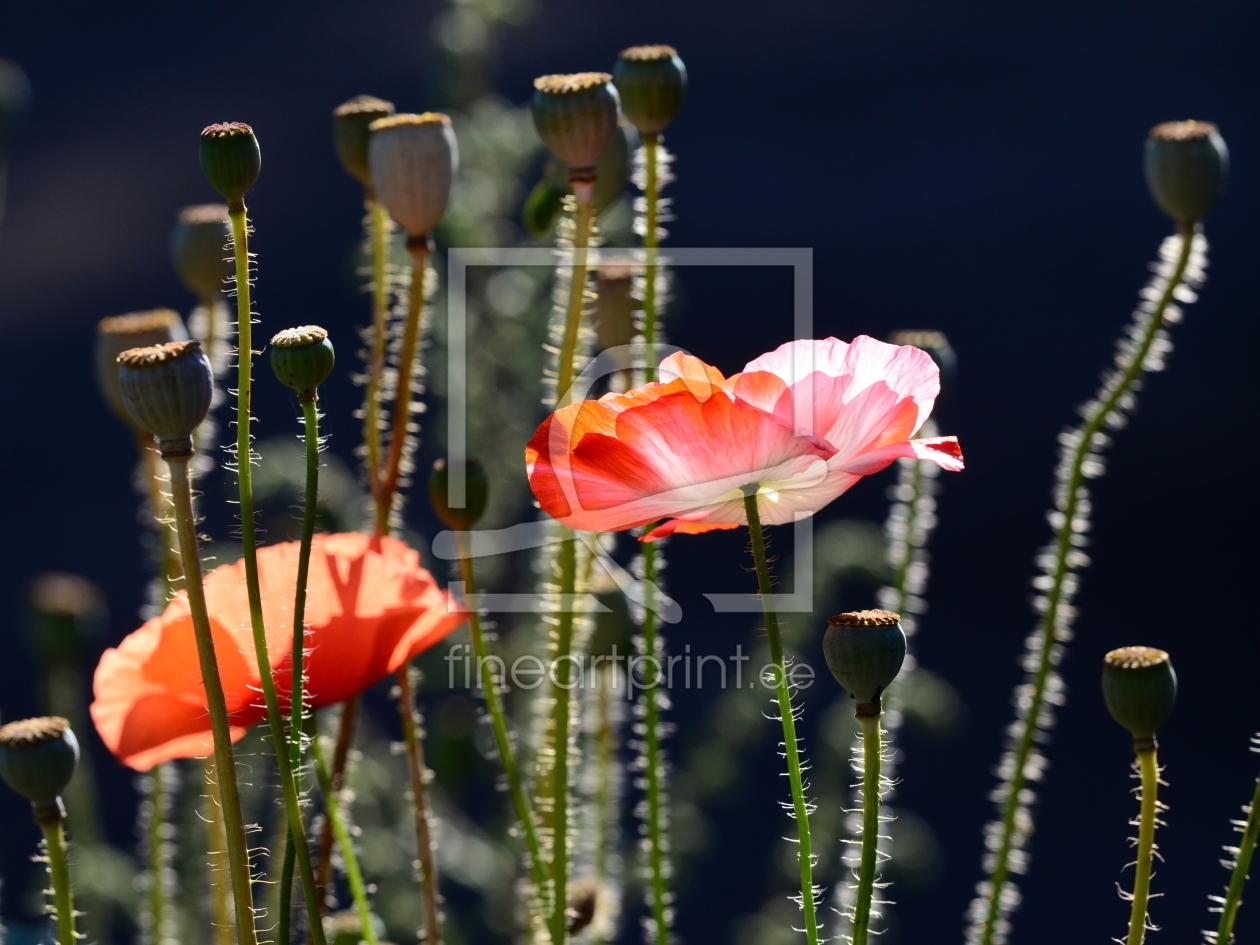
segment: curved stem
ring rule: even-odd
[[[662,772],[659,721],[659,705],[655,686],[644,690],[644,747],[646,758],[646,787],[650,901],[657,945],[669,945],[668,892],[665,871],[664,839],[662,833]],[[655,542],[642,542],[645,587],[643,633],[645,656],[656,658],[657,640],[657,615],[654,609],[657,575]],[[650,356],[647,361],[649,371],[654,374],[654,361]],[[654,143],[648,146],[650,154],[655,152]],[[654,171],[655,161],[649,162],[649,170]],[[649,189],[655,180],[649,176]],[[645,295],[645,318],[647,318],[647,304]]]
[[[1026,772],[1038,731],[1036,721],[1045,703],[1047,682],[1055,664],[1055,639],[1066,576],[1072,571],[1068,556],[1072,549],[1073,525],[1079,511],[1085,464],[1093,449],[1095,437],[1144,371],[1145,363],[1162,325],[1164,314],[1184,276],[1194,241],[1194,231],[1184,227],[1180,234],[1181,244],[1175,268],[1131,357],[1131,362],[1112,391],[1084,421],[1071,457],[1061,525],[1057,528],[1054,544],[1054,570],[1050,589],[1045,594],[1047,602],[1039,627],[1040,650],[1025,718],[1027,723],[1015,748],[1010,785],[1003,804],[1000,838],[991,875],[980,945],[992,945],[999,917],[1002,894],[1010,877],[1010,857],[1013,847],[1016,822],[1027,777]]]
[[[258,568],[251,467],[250,403],[252,367],[252,332],[249,290],[249,268],[245,207],[230,209],[235,255],[238,302],[238,365],[237,466],[243,555],[254,648],[274,748],[279,760],[287,757],[289,743],[279,705],[268,649],[262,607]],[[314,916],[318,915],[315,884],[293,768],[280,762],[277,767],[290,829],[296,849],[295,853],[309,912]],[[320,922],[313,920],[310,924],[315,945],[324,945],[324,933]]]
[[[188,457],[167,458],[180,552],[213,738],[215,764],[235,909],[238,941],[241,945],[257,945],[254,923],[250,865],[231,743],[230,727],[202,583],[202,573],[192,508]]]
[[[218,788],[215,762],[212,756],[202,759],[204,784],[206,791],[203,816],[207,826],[207,862],[211,899],[211,915],[214,945],[229,945],[233,942],[230,867],[226,852],[226,836]]]
[[[306,474],[303,526],[301,537],[293,618],[292,669],[290,696],[290,764],[296,778],[301,770],[303,729],[302,719],[305,708],[304,682],[305,628],[304,619],[310,558],[318,503],[319,473],[319,424],[316,393],[312,392],[309,397],[302,399],[305,438]]]
[[[398,356],[398,379],[394,397],[391,436],[387,458],[383,469],[373,471],[377,477],[375,535],[382,536],[389,533],[392,508],[402,472],[402,462],[411,422],[412,392],[421,332],[421,318],[425,302],[425,286],[429,248],[427,238],[413,238],[407,243],[412,262],[411,287],[405,324]]]
[[[568,762],[573,662],[571,656],[573,640],[575,595],[577,572],[576,540],[570,536],[561,542],[558,557],[560,572],[560,604],[555,652],[552,664],[555,684],[550,736],[552,752],[552,766],[549,781],[552,809],[552,886],[551,913],[549,924],[552,945],[561,945],[566,941],[568,922],[567,876],[568,870],[568,795],[569,782]],[[562,534],[571,535],[569,529],[562,529]]]
[[[388,213],[380,202],[372,195],[366,198],[372,255],[372,305],[373,321],[372,346],[364,406],[364,437],[369,483],[376,499],[377,483],[376,475],[380,467],[381,453],[381,383],[388,341],[389,291],[387,276],[388,240],[390,225]]]
[[[644,345],[645,381],[655,382],[657,374],[656,343],[657,315],[656,294],[657,256],[659,244],[658,225],[659,206],[658,155],[658,135],[645,133],[643,140],[645,155],[645,224],[644,243],[646,258],[643,309],[644,324],[643,329]]]
[[[1247,814],[1226,895],[1222,903],[1221,916],[1215,940],[1218,945],[1230,945],[1233,941],[1233,929],[1242,901],[1242,894],[1245,887],[1257,842],[1260,837],[1260,779],[1257,779],[1256,787]]]
[[[589,194],[584,196],[579,188],[577,198],[573,258],[569,298],[566,312],[565,331],[559,355],[556,394],[556,407],[563,406],[575,374],[575,361],[582,312],[584,307],[588,267],[588,254],[593,216],[593,206]]]
[[[863,749],[863,793],[861,858],[852,925],[852,945],[867,945],[869,935],[873,893],[878,860],[879,821],[881,791],[882,733],[880,723],[880,713],[877,707],[873,714],[857,716],[862,727]],[[860,710],[870,705],[879,706],[878,701],[873,704],[858,705]]]
[[[1135,883],[1133,888],[1131,914],[1126,945],[1142,945],[1146,927],[1156,824],[1158,776],[1157,751],[1152,747],[1136,751],[1141,783],[1141,797]]]
[[[798,830],[798,856],[800,871],[801,899],[808,945],[818,945],[819,940],[812,872],[813,862],[808,818],[809,806],[805,798],[798,743],[795,728],[795,719],[780,633],[779,623],[773,604],[773,590],[764,536],[757,505],[757,485],[745,486],[744,501],[751,543],[767,625],[767,634],[773,666],[795,817]]]
[[[347,878],[361,923],[361,938],[369,945],[378,945],[378,942],[360,866],[350,833],[341,814],[335,794],[326,758],[317,732],[312,730],[309,734],[318,782],[325,799],[325,813],[342,854]]]
[[[500,683],[493,672],[488,644],[483,633],[480,616],[475,606],[469,606],[470,633],[492,729],[514,807],[524,835],[531,873],[540,898],[547,894],[547,879],[543,857],[534,817],[526,796],[514,751],[500,690]],[[475,601],[476,589],[473,561],[468,553],[467,540],[462,533],[455,532],[461,573],[465,586],[465,597],[470,603]]]
[[[405,663],[397,672],[397,682],[399,689],[399,709],[409,764],[409,772],[413,801],[425,920],[424,945],[440,945],[441,941],[438,883],[431,832],[427,785],[430,776],[424,759],[422,739],[414,705],[414,697],[410,676],[410,663]]]
[[[76,945],[73,901],[62,817],[58,816],[51,818],[39,818],[38,822],[44,837],[50,877],[52,882],[58,932],[58,945]]]

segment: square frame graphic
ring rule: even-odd
[[[464,508],[466,500],[465,480],[462,474],[467,457],[467,353],[468,347],[467,270],[472,267],[554,267],[574,264],[570,252],[544,247],[451,247],[447,254],[447,438],[450,469],[448,503],[453,508]],[[809,248],[762,248],[682,247],[656,251],[656,265],[665,269],[693,266],[722,267],[790,267],[793,271],[793,341],[813,337],[813,250]],[[793,551],[793,592],[772,594],[772,605],[781,613],[805,613],[813,611],[813,516],[794,522]],[[487,612],[533,612],[543,610],[543,594],[479,594],[469,603]],[[587,265],[592,269],[604,265],[624,265],[641,272],[648,258],[643,248],[607,248],[587,250]],[[703,595],[718,613],[760,613],[764,607],[760,595],[752,593],[707,593]],[[501,529],[502,553],[538,546],[543,532],[537,521]],[[456,557],[451,532],[443,532],[434,540],[433,551],[439,557],[449,559]],[[592,598],[581,605],[587,610],[606,610]],[[491,537],[485,532],[472,532],[471,536]]]

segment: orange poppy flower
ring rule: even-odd
[[[467,617],[419,563],[419,555],[399,540],[348,533],[316,536],[312,549],[305,616],[307,639],[305,669],[307,700],[316,707],[334,704],[359,693],[448,635]],[[185,595],[179,594],[160,617],[153,618],[103,655],[95,674],[92,718],[106,746],[124,763],[140,771],[172,758],[206,756],[213,750],[191,614]],[[244,562],[216,568],[204,577],[207,605],[234,741],[266,716],[250,624]],[[258,562],[269,655],[281,704],[288,704],[292,671],[292,615],[299,549],[297,541],[259,548]]]
[[[861,335],[850,344],[835,339],[794,341],[758,358],[730,378],[696,358],[678,352],[660,364],[660,383],[563,407],[544,420],[525,450],[530,484],[543,509],[568,527],[585,531],[621,530],[667,520],[645,537],[733,528],[746,524],[743,487],[758,483],[763,523],[784,524],[815,514],[866,475],[879,471],[901,456],[931,460],[949,471],[964,467],[956,437],[911,438],[929,416],[939,389],[939,369],[927,353],[912,346],[895,346]]]

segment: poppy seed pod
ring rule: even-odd
[[[327,380],[335,363],[334,349],[326,330],[317,326],[303,326],[282,331],[272,338],[270,357],[271,366],[276,376],[282,383],[298,392],[301,400],[313,397],[317,388]]]
[[[228,207],[222,203],[186,207],[181,211],[171,237],[170,249],[173,266],[182,283],[201,300],[211,298],[224,289],[225,282],[235,272],[227,245],[231,238]]]
[[[429,495],[432,507],[440,520],[450,528],[457,531],[467,531],[484,515],[488,502],[488,478],[482,464],[475,458],[464,460],[465,486],[465,500],[463,508],[452,508],[449,503],[449,468],[445,459],[439,459],[434,463],[429,482]]]
[[[198,341],[188,340],[128,350],[118,356],[119,386],[123,401],[135,424],[157,437],[163,457],[170,458],[193,455],[191,435],[205,419],[211,404],[213,381],[211,365]]]
[[[824,655],[831,673],[842,686],[848,690],[858,705],[857,715],[879,714],[879,696],[900,672],[906,652],[906,638],[899,622],[899,615],[885,610],[866,610],[841,614],[830,618],[823,642]]]
[[[61,819],[65,814],[59,797],[74,775],[79,755],[78,742],[66,719],[58,717],[41,717],[16,721],[0,727],[0,776],[15,791],[31,801],[37,821]]]
[[[666,45],[635,46],[622,50],[614,70],[614,82],[620,97],[622,110],[631,123],[645,136],[656,136],[671,123],[680,108],[686,90],[687,76],[685,67],[674,48]]]
[[[370,125],[377,120],[393,115],[395,111],[395,104],[372,96],[359,95],[334,109],[334,144],[337,155],[344,169],[370,192],[372,186],[368,155],[370,135]]]
[[[618,94],[608,73],[580,73],[571,75],[549,75],[536,79],[532,108],[534,124],[543,142],[552,153],[570,166],[571,180],[593,181],[594,166],[609,144],[617,128],[619,112]]]
[[[243,195],[255,185],[260,172],[260,151],[258,142],[251,126],[237,121],[209,125],[201,133],[199,157],[203,173],[213,189],[222,195],[233,210],[243,209]]]
[[[425,237],[440,221],[448,205],[453,178],[458,166],[458,149],[448,116],[438,113],[397,115],[379,119],[371,123],[368,155],[372,186],[378,198],[392,217],[414,238]]]
[[[135,427],[136,423],[123,402],[118,383],[118,356],[129,349],[159,345],[174,341],[186,340],[188,335],[178,313],[170,309],[162,308],[102,319],[98,324],[95,353],[96,374],[102,397],[111,410],[130,426]]]
[[[1174,705],[1177,689],[1176,675],[1167,652],[1144,646],[1130,646],[1110,651],[1104,658],[1102,681],[1103,693],[1107,707],[1115,721],[1131,733],[1137,750],[1153,748],[1155,732],[1168,720]]]
[[[1152,129],[1147,140],[1145,154],[1145,174],[1153,199],[1164,212],[1179,224],[1188,226],[1202,220],[1212,208],[1223,189],[1228,167],[1228,150],[1215,125],[1209,122],[1184,121],[1163,123]]]

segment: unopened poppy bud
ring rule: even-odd
[[[271,339],[270,361],[274,373],[282,383],[298,392],[300,398],[314,397],[316,389],[326,381],[335,363],[334,349],[326,330],[317,326],[303,326],[280,332]]]
[[[1155,732],[1168,720],[1174,706],[1177,689],[1176,675],[1167,652],[1144,646],[1130,646],[1110,651],[1104,658],[1102,685],[1105,702],[1113,718],[1133,735],[1135,750],[1147,750],[1155,746]]]
[[[849,691],[857,704],[857,715],[877,715],[881,711],[880,695],[893,681],[901,670],[907,646],[899,615],[885,610],[865,610],[841,614],[830,618],[823,642],[824,655],[831,673],[841,685]]]
[[[51,572],[39,575],[31,583],[29,590],[28,639],[38,658],[46,665],[68,665],[80,658],[91,639],[99,633],[106,618],[105,596],[97,585],[87,579],[74,574]]]
[[[102,319],[98,324],[95,353],[96,374],[102,396],[108,406],[127,424],[134,427],[136,423],[123,402],[118,383],[118,355],[129,349],[159,345],[169,342],[186,340],[188,335],[178,313],[170,309],[162,308]]]
[[[549,75],[536,79],[532,108],[534,124],[544,144],[557,157],[569,165],[571,182],[576,183],[594,183],[596,163],[609,144],[617,128],[619,111],[618,96],[608,73],[580,73],[571,75]]]
[[[889,343],[902,346],[908,345],[916,347],[928,353],[939,368],[942,393],[952,387],[957,369],[957,356],[944,333],[936,330],[915,329],[893,331],[888,338]]]
[[[359,95],[334,109],[334,144],[337,155],[344,169],[371,192],[371,180],[368,155],[371,123],[394,114],[395,108],[393,103],[367,95]]]
[[[170,247],[172,263],[182,283],[201,300],[212,298],[224,288],[225,282],[234,271],[227,247],[231,237],[228,207],[222,203],[186,207],[180,212],[177,223],[172,232]]]
[[[120,390],[123,401],[135,424],[156,436],[163,456],[169,458],[193,455],[191,435],[205,419],[211,404],[213,381],[211,365],[198,341],[189,340],[128,350],[118,356]]]
[[[368,153],[371,181],[375,194],[394,220],[402,226],[413,239],[425,237],[440,221],[448,205],[453,178],[458,165],[458,149],[448,116],[440,113],[394,115],[372,121]]]
[[[634,46],[622,51],[614,70],[614,81],[620,97],[622,110],[631,123],[645,136],[655,137],[670,124],[679,110],[686,90],[687,78],[686,68],[673,47],[666,45]]]
[[[58,820],[65,816],[60,796],[73,777],[79,756],[78,742],[66,719],[58,717],[39,717],[12,722],[0,728],[0,777],[15,791],[30,800],[37,821]]]
[[[463,508],[453,508],[449,501],[450,469],[445,459],[439,459],[434,463],[429,482],[429,495],[432,507],[440,520],[450,528],[457,531],[466,531],[472,528],[483,515],[487,507],[489,485],[485,469],[477,459],[472,458],[464,460],[465,499]]]
[[[1212,208],[1223,189],[1228,167],[1228,150],[1214,123],[1191,121],[1161,123],[1151,130],[1146,144],[1145,159],[1145,174],[1153,199],[1164,212],[1181,225],[1187,226],[1202,220]]]
[[[226,199],[231,209],[243,209],[243,195],[255,185],[260,172],[260,151],[258,142],[251,126],[238,122],[211,124],[202,131],[200,143],[200,161],[203,172],[211,187]]]

